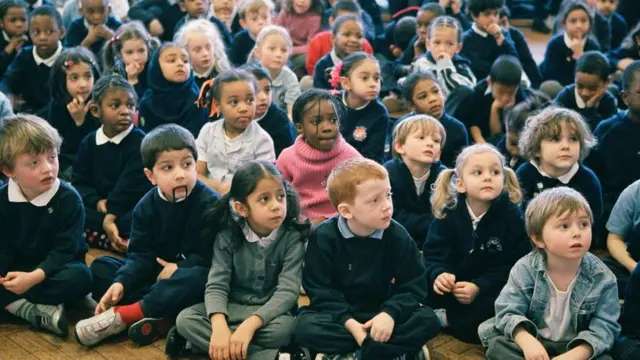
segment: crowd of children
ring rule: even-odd
[[[535,31],[554,32],[541,63],[536,65],[523,33],[508,23],[512,13],[502,0],[390,1],[391,21],[384,25],[375,0],[159,0],[134,0],[128,12],[115,0],[68,0],[66,5],[47,1],[3,0],[0,4],[0,236],[0,308],[43,330],[67,337],[67,308],[90,294],[96,304],[93,316],[75,323],[75,338],[86,347],[123,333],[142,346],[165,337],[167,355],[207,354],[213,359],[429,359],[426,342],[443,330],[463,341],[483,344],[488,359],[633,359],[640,354],[640,267],[640,49],[640,13],[619,14],[625,0],[555,0],[533,20]],[[106,248],[123,256],[103,256],[86,265],[88,247]],[[588,250],[605,247],[611,255],[600,260]],[[302,288],[310,300],[308,307],[296,306]],[[62,7],[76,18],[64,22]],[[390,107],[398,99],[402,111]],[[544,18],[556,12],[555,23]]]

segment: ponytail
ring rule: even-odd
[[[445,210],[455,208],[457,204],[457,192],[455,188],[456,175],[454,169],[447,169],[442,171],[441,171],[432,188],[432,194],[430,199],[432,207],[432,211],[436,219],[443,219],[446,217]]]
[[[215,243],[217,234],[222,230],[229,229],[232,235],[231,238],[232,249],[235,250],[240,244],[239,239],[243,238],[242,231],[239,225],[234,219],[234,215],[231,209],[231,196],[229,191],[216,202],[212,204],[205,210],[202,218],[203,224],[202,236],[205,241]]]
[[[503,169],[505,176],[505,187],[509,197],[510,201],[515,204],[520,204],[522,200],[522,194],[519,182],[515,173],[511,168],[504,166]]]

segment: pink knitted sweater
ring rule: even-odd
[[[291,56],[301,54],[305,54],[308,50],[309,44],[311,40],[321,29],[321,16],[311,11],[309,11],[301,15],[294,13],[290,13],[282,10],[276,20],[276,25],[280,25],[288,30],[293,43],[293,48],[291,52]]]
[[[328,218],[338,214],[329,199],[326,189],[326,181],[332,169],[341,162],[347,159],[361,156],[359,152],[345,141],[342,136],[338,136],[336,142],[330,151],[321,151],[311,147],[304,140],[300,134],[293,145],[283,150],[277,160],[276,165],[283,175],[293,186],[299,196],[303,215],[306,219],[322,216]]]

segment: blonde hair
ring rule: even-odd
[[[414,115],[404,119],[394,127],[392,135],[393,144],[397,143],[401,145],[404,145],[408,137],[415,132],[419,132],[423,134],[428,134],[439,133],[441,137],[441,147],[444,147],[446,139],[446,133],[445,129],[441,123],[433,117],[426,115]],[[392,153],[395,158],[401,158],[401,155],[397,153],[394,146],[392,146]]]
[[[275,35],[280,35],[288,44],[290,52],[292,50],[293,44],[292,40],[288,31],[283,27],[276,25],[268,25],[261,30],[256,38],[255,45],[253,49],[250,54],[249,60],[254,61],[258,60],[255,54],[255,50],[262,47],[268,37]]]
[[[566,213],[573,214],[581,210],[586,212],[592,224],[594,220],[593,214],[588,202],[581,193],[569,187],[562,186],[545,190],[539,194],[528,204],[525,215],[525,225],[527,233],[530,237],[535,249],[539,249],[533,239],[534,237],[540,241],[545,241],[542,237],[543,229],[545,225],[552,216]]]
[[[540,162],[539,155],[541,148],[541,141],[547,139],[557,136],[561,133],[561,124],[565,122],[574,129],[580,144],[580,152],[579,161],[585,160],[591,148],[595,146],[596,140],[592,135],[588,125],[584,120],[580,114],[573,110],[554,106],[545,109],[536,115],[528,119],[520,136],[518,147],[522,156],[530,160]]]
[[[448,209],[454,209],[457,205],[457,197],[456,182],[466,164],[467,164],[471,156],[483,153],[492,153],[499,159],[505,179],[504,187],[512,203],[519,204],[522,199],[522,195],[519,182],[514,171],[507,166],[504,157],[494,146],[487,144],[476,144],[467,147],[460,153],[456,160],[455,169],[448,169],[441,171],[434,184],[431,199],[432,209],[434,216],[438,219],[442,219],[446,217],[445,211]]]
[[[372,160],[364,158],[351,158],[334,167],[327,179],[327,189],[330,201],[336,210],[340,203],[346,203],[353,204],[357,193],[357,186],[369,180],[381,180],[388,179],[388,172],[382,165]]]
[[[235,7],[237,15],[240,19],[246,19],[246,15],[250,13],[257,12],[262,8],[265,7],[269,13],[273,12],[275,8],[273,1],[269,0],[244,0],[239,3]],[[236,17],[232,15],[232,18]]]
[[[213,49],[214,64],[213,67],[217,73],[232,69],[226,53],[224,44],[220,34],[216,27],[209,21],[204,19],[197,19],[195,20],[190,20],[183,26],[179,30],[175,35],[173,41],[180,46],[188,50],[188,44],[191,38],[194,33],[201,33],[211,42]]]
[[[57,130],[46,121],[39,117],[33,115],[21,114],[12,116],[6,117],[0,120],[0,165],[6,166],[9,170],[13,170],[16,157],[23,154],[41,154],[52,149],[60,150],[62,140]]]

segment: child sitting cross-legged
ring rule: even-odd
[[[394,205],[394,219],[404,226],[420,249],[424,242],[430,225],[433,220],[430,201],[431,189],[441,171],[446,168],[439,162],[441,150],[444,146],[446,138],[445,128],[438,120],[426,115],[415,115],[405,119],[396,126],[393,132],[393,153],[395,158],[383,164],[389,173],[393,193],[392,198]]]
[[[140,147],[145,168],[144,173],[154,186],[133,209],[131,235],[127,257],[123,259],[107,256],[96,259],[91,265],[93,280],[92,296],[98,303],[93,317],[77,322],[74,332],[79,343],[86,346],[96,345],[108,337],[128,330],[129,339],[140,345],[146,345],[163,336],[180,311],[202,301],[212,256],[212,240],[200,237],[203,227],[202,216],[206,207],[218,200],[219,195],[197,179],[196,165],[197,155],[195,140],[189,131],[175,124],[161,126],[147,134]]]
[[[333,169],[327,182],[329,197],[339,214],[316,227],[311,233],[305,259],[302,284],[312,304],[301,311],[294,326],[294,341],[307,358],[320,354],[316,359],[354,358],[392,359],[398,357],[415,360],[428,358],[428,351],[424,343],[438,334],[440,325],[432,309],[422,305],[427,293],[425,273],[415,242],[403,227],[392,219],[393,207],[389,177],[384,167],[369,159],[356,158],[347,160]]]
[[[608,353],[621,329],[617,321],[620,314],[615,276],[596,256],[588,252],[591,242],[593,216],[587,201],[580,193],[566,186],[543,191],[531,202],[526,212],[526,229],[535,248],[513,266],[506,285],[495,302],[495,316],[479,326],[478,331],[488,358],[498,360],[524,359],[612,359]]]

